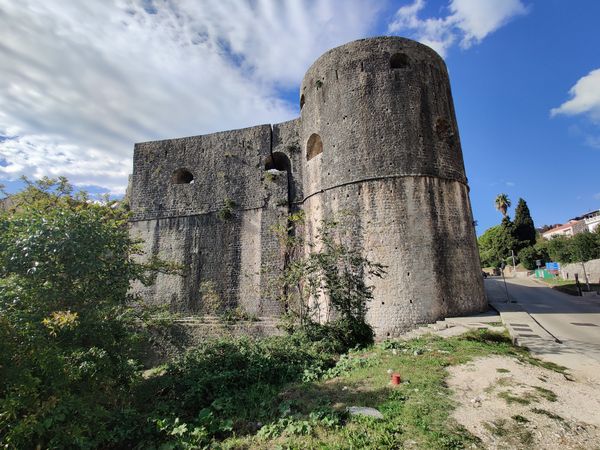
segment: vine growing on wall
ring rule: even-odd
[[[273,281],[272,292],[285,309],[285,326],[290,332],[298,329],[323,331],[336,333],[338,338],[343,334],[342,340],[363,343],[373,340],[373,331],[365,320],[368,304],[373,297],[373,287],[368,280],[383,277],[386,272],[384,266],[365,257],[351,242],[349,235],[350,228],[347,222],[348,217],[342,215],[321,221],[314,242],[307,242],[297,230],[305,226],[303,212],[295,212],[289,216],[288,224],[273,228],[286,252],[284,267]],[[325,325],[317,325],[324,320]]]
[[[217,213],[218,218],[223,221],[231,220],[234,216],[234,208],[238,205],[232,199],[226,198],[221,209]]]

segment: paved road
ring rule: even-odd
[[[529,327],[520,327],[518,322],[510,331],[524,337],[520,341],[539,356],[570,368],[583,377],[600,383],[600,299],[573,296],[559,292],[528,279],[507,279],[508,295],[516,310],[521,310],[521,316],[513,315],[512,321],[529,323]],[[491,302],[506,302],[506,293],[501,279],[491,278],[486,280],[486,291]],[[533,321],[527,321],[525,311]]]

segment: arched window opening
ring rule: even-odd
[[[172,177],[172,184],[192,184],[194,181],[194,177],[192,173],[188,170],[183,168],[181,168],[174,171]]]
[[[265,170],[271,170],[273,169],[281,171],[290,171],[290,162],[288,157],[284,153],[276,152],[266,158],[265,163]]]
[[[305,97],[303,93],[300,98],[300,109],[301,111],[305,103]]]
[[[390,65],[391,69],[402,69],[408,67],[409,63],[407,55],[403,53],[397,53],[393,55],[392,55],[390,59]]]
[[[316,156],[323,152],[323,144],[321,139],[318,134],[312,134],[309,138],[307,144],[307,149],[306,153],[307,157],[307,161],[309,161]]]

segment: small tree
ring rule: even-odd
[[[521,198],[520,198],[516,207],[514,224],[515,228],[515,236],[518,242],[518,248],[519,250],[526,247],[535,245],[536,239],[536,231],[533,220],[531,217],[529,209],[526,202]]]
[[[537,266],[536,261],[539,260],[543,262],[548,261],[548,255],[544,247],[536,244],[535,246],[531,246],[523,248],[518,254],[519,261],[526,269],[530,270],[534,270]]]
[[[514,236],[514,227],[508,216],[503,219],[501,224],[490,228],[484,232],[484,234],[478,238],[478,243],[481,262],[483,267],[489,266],[498,267],[507,257],[511,256],[511,250],[516,247],[517,242]]]
[[[548,240],[547,245],[547,249],[549,257],[554,261],[557,261],[564,264],[570,263],[574,261],[570,239],[564,236],[556,236]]]
[[[589,281],[585,267],[585,262],[593,259],[600,258],[600,246],[598,240],[597,235],[588,231],[586,231],[577,234],[570,239],[572,260],[581,263],[588,291],[590,290],[590,286]]]

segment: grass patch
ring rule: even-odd
[[[498,396],[506,401],[510,405],[514,404],[527,405],[531,404],[532,401],[537,400],[541,398],[551,402],[556,402],[557,398],[556,394],[552,391],[548,389],[541,387],[537,386],[533,386],[534,392],[524,392],[518,396],[509,391],[504,391],[499,393]],[[500,385],[506,386],[511,383],[503,383]]]
[[[535,396],[530,394],[526,394],[520,397],[513,395],[509,391],[505,391],[498,394],[498,396],[506,401],[510,405],[515,404],[525,405],[529,405]]]
[[[510,370],[503,368],[498,368],[495,370],[499,373],[510,373]]]
[[[483,424],[484,428],[493,435],[503,440],[507,444],[511,446],[509,448],[524,446],[528,449],[534,442],[534,438],[531,431],[522,426],[529,421],[523,416],[513,416],[517,423],[511,424],[505,419],[499,419],[492,422],[487,422]],[[516,417],[520,418],[520,420],[515,419]],[[526,422],[522,422],[523,418]]]
[[[546,410],[538,408],[535,408],[531,409],[531,412],[536,413],[534,414],[544,415],[552,419],[560,421],[565,421],[563,420],[565,419],[558,415]]]
[[[551,402],[556,402],[557,400],[557,395],[552,391],[548,389],[542,387],[536,386],[534,386],[535,389],[541,397]]]
[[[256,449],[279,448],[322,448],[335,449],[358,448],[402,448],[406,442],[415,442],[416,448],[461,448],[479,445],[479,440],[453,421],[450,416],[454,408],[449,389],[445,386],[446,367],[465,363],[477,357],[500,355],[528,360],[527,351],[513,346],[508,335],[478,329],[456,338],[444,339],[431,335],[408,341],[385,341],[369,349],[350,353],[338,363],[338,367],[330,369],[314,380],[289,384],[275,396],[268,400],[285,412],[262,422],[264,431],[237,434],[223,440],[220,444],[221,448],[248,448]],[[377,408],[385,417],[381,420],[347,415],[345,409],[350,406],[367,406]],[[403,381],[400,386],[390,386],[388,369],[400,373]],[[314,419],[315,411],[327,411],[328,424]],[[529,438],[522,430],[516,437],[526,443]]]
[[[529,364],[546,369],[568,376],[568,368],[551,362],[541,360],[534,357],[528,352],[524,352],[518,356],[520,362]]]
[[[153,448],[160,444],[173,445],[177,448],[257,449],[288,448],[292,449],[319,448],[335,449],[362,448],[370,449],[414,447],[442,449],[478,447],[481,441],[450,418],[455,405],[445,381],[448,367],[467,363],[475,358],[496,355],[516,358],[524,362],[535,361],[524,349],[513,346],[508,335],[477,329],[458,337],[446,339],[430,335],[407,341],[391,340],[363,349],[352,350],[340,356],[322,342],[311,343],[298,336],[254,340],[248,339],[224,340],[204,344],[178,360],[149,373],[141,383],[137,397],[139,409],[148,425],[133,425],[129,443],[140,448]],[[520,423],[509,421],[490,425],[498,433],[513,433],[507,438],[526,443],[528,437],[523,430],[512,430]],[[349,406],[375,407],[384,415],[381,420],[346,414]],[[541,395],[548,399],[550,392],[532,390],[525,400],[505,392],[507,401],[526,404]],[[401,374],[402,383],[396,387],[390,384],[389,370]],[[497,382],[502,386],[512,386],[510,377],[503,377]]]
[[[509,435],[509,431],[507,427],[505,419],[499,419],[492,422],[487,422],[483,423],[484,428],[492,434],[497,437],[505,437]]]

